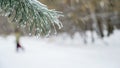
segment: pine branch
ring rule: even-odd
[[[17,26],[21,27],[25,26],[25,27],[27,26],[28,27],[30,32],[34,31],[33,30],[37,33],[34,34],[39,35],[46,35],[50,33],[51,33],[51,32],[53,29],[53,27],[55,32],[56,32],[56,28],[55,26],[56,24],[59,28],[59,30],[62,26],[61,21],[60,22],[58,18],[63,15],[60,14],[62,13],[54,10],[49,10],[46,5],[45,5],[41,3],[36,0],[0,0],[0,15],[2,15],[8,17],[9,21],[14,23],[18,25]]]

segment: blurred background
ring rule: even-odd
[[[39,1],[48,6],[49,9],[55,9],[55,10],[63,12],[64,17],[60,17],[60,21],[61,20],[63,24],[63,28],[61,29],[57,29],[57,38],[55,34],[49,38],[36,38],[36,36],[29,37],[29,32],[27,31],[28,27],[22,28],[20,28],[20,32],[21,32],[23,36],[21,38],[19,35],[19,30],[18,30],[14,29],[16,28],[15,24],[11,23],[8,23],[7,18],[3,16],[0,16],[0,68],[120,68],[120,37],[119,39],[120,33],[120,0],[39,0]],[[18,40],[21,43],[18,47]],[[15,30],[16,30],[16,34],[15,35]],[[34,31],[31,32],[34,34]],[[17,46],[16,44],[17,41]],[[19,51],[18,50],[19,47]]]
[[[41,3],[42,1],[42,3],[47,5],[49,9],[55,9],[55,10],[63,12],[64,17],[61,17],[60,19],[62,22],[64,27],[61,30],[57,29],[58,34],[65,33],[67,33],[72,39],[74,35],[76,32],[80,32],[79,33],[84,39],[86,36],[86,32],[89,31],[90,31],[92,35],[93,32],[96,32],[99,37],[102,38],[106,36],[110,36],[113,32],[114,30],[119,29],[120,29],[120,0],[39,0]],[[6,35],[10,34],[14,32],[14,28],[13,24],[9,23],[8,22],[6,18],[2,16],[0,16],[0,34],[2,35]],[[21,31],[23,34],[24,35],[28,35],[29,32],[25,31],[25,29],[21,29]],[[93,40],[94,42],[94,37]],[[27,27],[26,28],[27,30]]]

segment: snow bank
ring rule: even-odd
[[[47,38],[41,39],[43,38],[36,39],[38,38],[32,37],[22,37],[20,41],[23,46],[24,46],[25,50],[26,51],[22,52],[16,53],[15,48],[15,37],[13,36],[9,36],[5,38],[1,37],[0,38],[0,68],[120,68],[120,41],[119,34],[120,36],[120,31],[116,30],[113,35],[108,38],[109,37],[105,37],[103,40],[96,37],[97,40],[93,43],[92,43],[88,37],[87,41],[88,39],[88,43],[86,44],[84,44],[79,34],[75,34],[74,38],[72,40],[68,35],[64,34],[56,37]]]

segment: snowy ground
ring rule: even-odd
[[[112,36],[108,38],[107,37],[102,40],[101,39],[97,39],[97,37],[95,43],[90,42],[90,40],[88,37],[88,44],[84,44],[81,38],[78,34],[75,35],[73,39],[71,39],[66,35],[65,34],[61,36],[49,38],[43,39],[37,39],[33,37],[22,37],[20,43],[24,46],[25,50],[24,52],[16,53],[15,48],[15,40],[14,36],[9,36],[5,38],[1,37],[0,38],[0,68],[120,68],[120,40],[119,35],[120,37],[120,31],[116,30]]]

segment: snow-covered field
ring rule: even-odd
[[[72,39],[65,34],[60,36],[48,38],[42,39],[38,39],[34,37],[22,37],[20,41],[22,45],[25,49],[25,51],[23,53],[22,51],[18,53],[15,50],[15,40],[14,36],[9,36],[5,38],[4,37],[0,37],[0,68],[120,68],[120,31],[116,30],[113,35],[108,38],[109,37],[105,37],[103,40],[99,39],[96,36],[96,40],[94,43],[90,42],[90,38],[86,39],[88,40],[88,44],[84,44],[81,38],[78,34],[75,35],[73,39]]]

